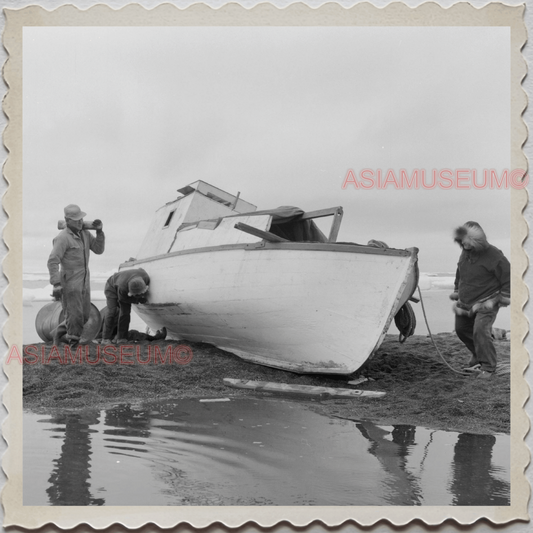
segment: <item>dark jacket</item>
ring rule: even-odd
[[[141,277],[148,287],[150,280],[149,276],[145,270],[140,268],[129,270],[121,271],[114,274],[107,281],[104,292],[108,296],[118,299],[120,302],[134,304],[141,303],[145,303],[147,299],[147,293],[136,296],[128,296],[129,291],[128,286],[131,279],[135,277]]]
[[[455,281],[455,290],[458,294],[460,301],[469,306],[498,294],[510,299],[510,263],[500,250],[490,244],[481,251],[462,251],[458,264]]]

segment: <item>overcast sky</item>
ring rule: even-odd
[[[412,28],[233,28],[25,27],[23,43],[24,209],[24,271],[44,270],[65,204],[76,203],[87,213],[86,219],[102,218],[108,244],[104,255],[90,258],[93,272],[108,272],[137,253],[156,208],[178,197],[177,189],[200,178],[264,209],[290,204],[309,210],[342,205],[345,213],[339,240],[363,243],[376,238],[398,248],[418,246],[421,271],[454,271],[459,252],[451,237],[454,227],[472,219],[483,225],[490,241],[510,256],[509,190],[447,190],[345,189],[341,187],[348,171],[402,169],[490,169],[501,171],[510,166],[509,32],[507,28]]]

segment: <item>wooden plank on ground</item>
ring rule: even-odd
[[[386,392],[338,388],[303,385],[294,385],[282,383],[259,381],[243,380],[228,378],[223,378],[224,384],[231,387],[255,390],[262,392],[272,392],[319,396],[325,396],[333,398],[380,397],[384,396]]]

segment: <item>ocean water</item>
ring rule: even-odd
[[[453,290],[453,274],[439,273],[423,273],[420,277],[420,286],[422,297],[422,301],[418,303],[411,302],[416,318],[417,323],[415,334],[420,335],[428,335],[428,330],[425,321],[422,305],[423,304],[430,332],[435,333],[452,332],[454,328],[454,315],[452,311],[452,303],[448,296]],[[51,295],[52,287],[48,284],[45,272],[24,275],[23,284],[23,344],[42,342],[35,329],[35,319],[39,310],[45,305],[52,301]],[[91,292],[92,302],[98,309],[102,309],[106,304],[103,290],[108,272],[104,275],[94,275],[91,280]],[[494,326],[510,331],[510,308],[502,308],[499,312]],[[146,331],[147,325],[133,311],[130,329],[135,329],[142,332]],[[393,322],[389,330],[389,334],[397,334],[398,330]],[[414,294],[415,298],[420,298],[418,290]]]

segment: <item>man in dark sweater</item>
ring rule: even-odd
[[[149,276],[144,269],[133,269],[119,272],[112,275],[107,281],[104,291],[107,302],[107,313],[104,324],[102,338],[102,344],[110,344],[114,333],[115,328],[117,328],[117,343],[124,342],[128,339],[128,332],[131,315],[131,305],[146,303],[150,280]]]
[[[474,373],[480,378],[490,378],[496,369],[497,357],[492,337],[492,326],[496,318],[499,308],[510,304],[510,263],[500,250],[488,243],[485,233],[477,222],[470,221],[455,230],[454,240],[460,245],[462,249],[457,268],[454,293],[449,296],[454,301],[455,329],[458,337],[473,355],[466,370]]]

